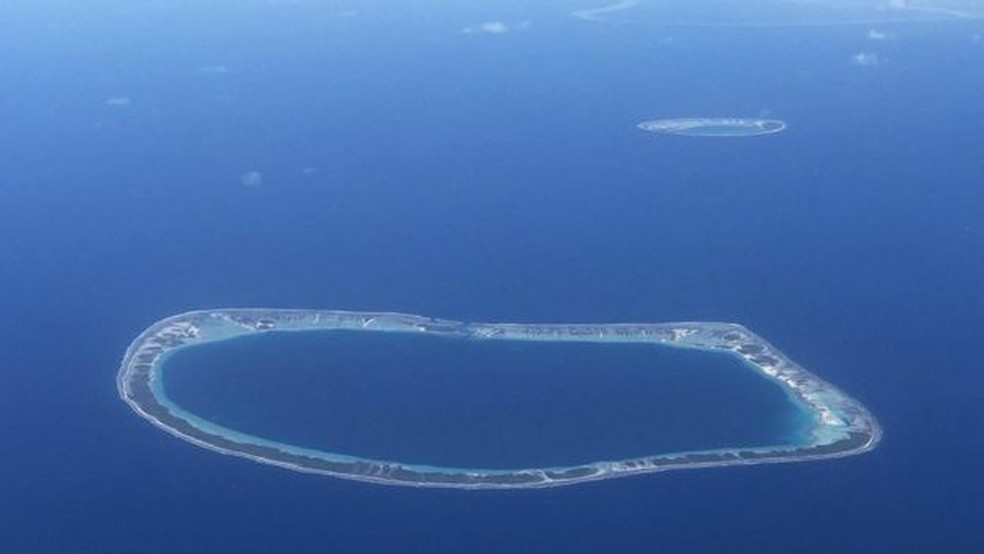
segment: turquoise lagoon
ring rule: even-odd
[[[217,424],[270,440],[366,458],[400,460],[418,464],[504,469],[576,465],[606,459],[629,459],[656,453],[718,448],[738,444],[763,445],[804,440],[810,413],[795,403],[776,384],[749,370],[742,362],[722,353],[693,351],[641,344],[476,341],[425,335],[355,331],[266,332],[180,351],[168,360],[163,383],[168,400]]]

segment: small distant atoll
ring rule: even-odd
[[[651,133],[695,136],[722,137],[743,137],[764,135],[777,133],[785,130],[787,126],[784,121],[772,119],[722,117],[718,118],[686,118],[664,119],[644,121],[636,125],[640,129]]]
[[[679,469],[801,461],[851,456],[874,449],[882,434],[876,419],[858,402],[790,360],[773,346],[741,325],[728,323],[700,322],[646,324],[570,324],[566,325],[465,323],[406,314],[284,309],[222,309],[184,313],[163,319],[142,332],[127,349],[117,380],[120,397],[138,414],[173,435],[204,448],[294,470],[385,484],[475,489],[486,488],[537,488]],[[606,461],[566,467],[499,469],[457,468],[368,459],[276,442],[217,425],[172,403],[164,393],[163,378],[168,357],[179,350],[246,335],[271,331],[356,330],[371,332],[424,334],[465,340],[641,343],[728,353],[780,386],[803,411],[811,416],[807,443],[740,447],[668,453],[617,461]]]
[[[773,28],[827,26],[852,26],[894,23],[940,22],[984,19],[984,6],[977,0],[858,0],[848,1],[826,0],[746,0],[739,2],[732,0],[703,0],[699,3],[680,0],[606,0],[603,4],[579,9],[571,13],[573,17],[587,21],[610,24],[643,24],[658,27]]]

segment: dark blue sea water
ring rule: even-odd
[[[984,21],[875,26],[889,38],[872,40],[869,26],[728,29],[666,28],[585,22],[568,16],[581,2],[443,4],[382,2],[13,1],[0,5],[0,308],[0,441],[0,552],[704,552],[982,552],[984,392],[980,351],[984,272],[984,95]],[[477,492],[390,488],[293,473],[201,450],[153,428],[117,399],[114,376],[128,341],[153,321],[183,310],[225,306],[262,306],[401,311],[471,321],[579,322],[721,320],[745,323],[803,365],[861,399],[879,418],[886,432],[882,446],[865,456],[826,462],[678,472],[552,490]],[[643,119],[710,115],[761,116],[785,119],[790,129],[773,136],[731,140],[646,135],[633,127]],[[461,28],[497,20],[510,31],[462,33]],[[259,171],[259,186],[244,185],[241,176]]]

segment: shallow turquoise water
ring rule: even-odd
[[[802,413],[780,388],[734,358],[721,354],[635,344],[490,342],[384,333],[311,331],[270,333],[215,343],[178,352],[165,365],[165,392],[174,403],[222,426],[289,443],[364,457],[448,466],[505,468],[563,465],[697,449],[782,443],[799,427]]]

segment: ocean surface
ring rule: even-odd
[[[572,0],[536,2],[236,1],[11,0],[0,5],[0,372],[0,552],[389,552],[974,553],[983,551],[984,386],[980,350],[984,301],[984,20],[966,17],[892,23],[825,16],[818,26],[805,14],[789,25],[667,25],[623,10],[598,21],[570,15],[591,5]],[[128,342],[154,321],[185,310],[253,306],[398,311],[465,321],[586,322],[734,321],[749,326],[799,363],[859,399],[879,418],[886,436],[875,452],[842,460],[673,472],[545,490],[511,491],[427,490],[380,486],[296,473],[210,452],[169,436],[135,415],[117,396],[115,375]],[[728,139],[653,135],[634,127],[646,119],[706,116],[781,118],[790,127],[777,135]],[[939,5],[984,12],[978,1],[940,0]],[[761,1],[752,20],[776,22]]]

